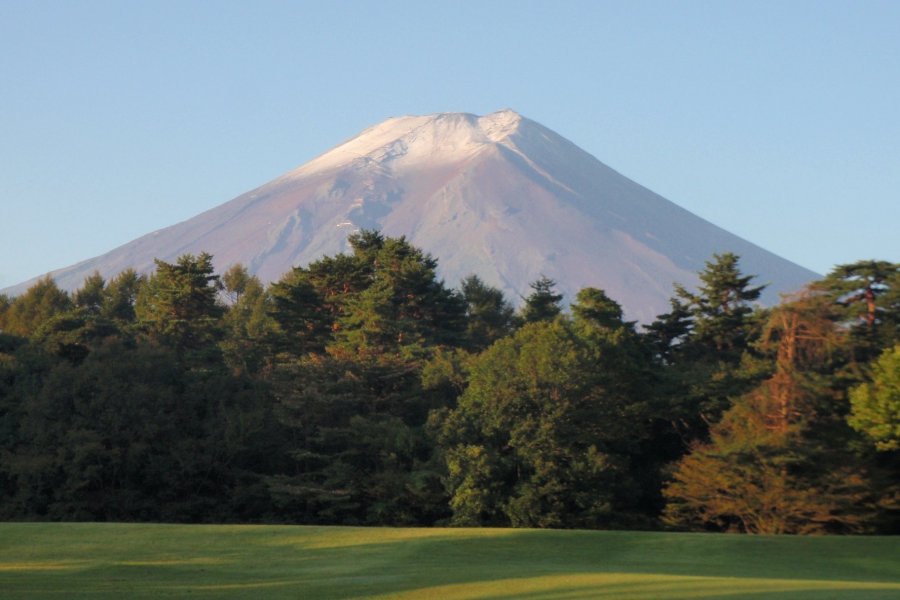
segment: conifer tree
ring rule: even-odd
[[[468,347],[475,351],[482,350],[497,340],[512,332],[516,325],[515,311],[511,304],[504,298],[502,291],[486,284],[477,276],[473,274],[463,280],[461,284],[461,291],[466,304],[467,333]]]
[[[440,346],[454,347],[464,342],[465,304],[460,295],[446,288],[436,276],[436,261],[401,238],[385,238],[376,232],[363,231],[349,239],[354,253],[316,261],[273,288],[274,314],[283,331],[291,331],[291,322],[316,324],[317,315],[326,315],[331,325],[320,349],[310,346],[302,353],[281,362],[274,376],[280,416],[297,442],[291,453],[298,462],[294,475],[270,478],[271,490],[284,506],[309,522],[427,524],[446,514],[443,494],[426,429],[428,411],[443,404],[444,396],[423,393],[420,372],[426,361]]]
[[[867,468],[849,448],[847,430],[834,420],[836,410],[834,392],[827,376],[841,342],[827,297],[814,292],[797,296],[770,311],[759,344],[760,350],[773,356],[774,367],[771,375],[753,390],[737,398],[720,421],[711,426],[709,443],[696,442],[674,471],[674,480],[664,492],[669,500],[665,518],[670,524],[702,529],[710,527],[754,533],[806,533],[855,532],[867,530],[876,514],[877,494],[867,476]]]
[[[99,272],[95,272],[86,278],[81,288],[76,291],[73,296],[74,305],[77,308],[93,314],[99,314],[102,310],[104,304],[106,288],[106,282]]]
[[[1,314],[0,330],[10,334],[26,337],[36,332],[38,328],[53,317],[69,310],[72,305],[72,300],[67,292],[59,288],[52,278],[46,276],[33,285],[22,295],[11,300],[7,309]]]
[[[671,314],[661,316],[649,329],[650,339],[667,365],[668,391],[674,401],[671,412],[686,441],[705,437],[709,426],[717,421],[730,405],[731,399],[747,392],[765,375],[766,366],[755,359],[752,343],[759,332],[756,309],[753,304],[760,296],[763,286],[751,286],[753,275],[743,275],[738,267],[739,258],[731,253],[715,254],[700,274],[701,284],[696,293],[676,285],[676,297]]]
[[[145,276],[139,274],[131,267],[121,272],[106,283],[104,291],[104,299],[102,311],[103,315],[121,324],[133,324],[136,318],[135,309],[138,293],[147,280]]]
[[[867,363],[875,358],[884,350],[900,340],[900,263],[874,260],[867,260],[838,266],[817,286],[832,297],[839,310],[841,323],[850,329],[853,342],[851,359],[855,363],[852,368]]]
[[[271,300],[260,280],[256,277],[251,275],[243,265],[237,264],[229,268],[222,276],[224,291],[229,297],[230,303],[222,319],[224,334],[221,344],[226,362],[236,373],[255,373],[261,370],[270,358],[270,342],[276,327],[274,320],[268,314]]]
[[[521,313],[522,319],[527,323],[549,320],[553,319],[562,313],[561,303],[563,295],[555,291],[556,282],[546,276],[542,276],[530,284],[533,291],[525,300]]]
[[[219,335],[219,320],[224,310],[217,300],[220,288],[219,276],[215,274],[211,255],[202,252],[199,256],[188,254],[181,256],[172,264],[156,259],[157,270],[139,292],[135,309],[138,320],[152,338],[181,352],[204,353],[213,347]]]

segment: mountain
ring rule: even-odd
[[[109,278],[129,266],[145,272],[152,270],[154,257],[171,262],[183,253],[211,252],[219,272],[240,261],[264,281],[276,280],[293,266],[347,250],[346,235],[360,228],[377,228],[390,236],[404,236],[439,259],[441,274],[451,287],[471,272],[505,291],[514,302],[530,293],[529,283],[543,275],[553,278],[569,300],[582,286],[598,286],[623,305],[629,318],[647,322],[666,310],[674,281],[691,287],[711,254],[732,251],[741,256],[742,270],[769,284],[767,303],[777,302],[778,293],[793,291],[819,276],[703,220],[620,174],[554,132],[508,109],[483,116],[459,113],[390,118],[285,175],[188,220],[148,234],[100,256],[51,273],[61,287],[75,290],[94,270]],[[34,280],[3,291],[13,295],[24,291]]]

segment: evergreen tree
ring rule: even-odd
[[[664,365],[671,365],[678,361],[682,343],[685,341],[691,330],[692,322],[690,307],[676,297],[670,299],[671,311],[658,316],[654,322],[644,327],[644,335],[654,352],[660,363]]]
[[[271,300],[260,280],[251,275],[243,265],[237,264],[229,268],[222,276],[223,287],[230,303],[222,319],[224,334],[221,344],[226,364],[236,373],[257,373],[271,360],[270,349],[270,342],[276,328],[275,321],[269,316],[268,311],[271,305]]]
[[[224,310],[217,300],[220,287],[219,276],[214,274],[211,255],[203,253],[198,256],[188,254],[180,256],[173,265],[156,259],[157,270],[143,286],[137,296],[135,310],[137,318],[151,338],[175,349],[182,354],[191,353],[196,356],[205,353],[214,348],[219,335],[219,320]]]
[[[624,322],[623,317],[623,311],[619,304],[607,296],[605,292],[596,288],[587,287],[578,292],[575,303],[571,307],[575,321],[591,327],[612,330],[625,328],[630,332],[634,332],[634,322]]]
[[[771,376],[750,392],[736,399],[721,421],[711,427],[709,443],[695,443],[690,454],[681,460],[665,493],[670,502],[665,515],[671,524],[696,528],[732,529],[752,533],[807,533],[865,531],[875,517],[878,500],[865,466],[850,449],[847,430],[835,418],[835,393],[826,374],[841,338],[831,318],[830,305],[822,294],[807,293],[770,311],[759,346],[762,351],[774,354],[774,368]]]
[[[5,294],[0,294],[0,325],[6,322],[6,314],[10,308],[11,304],[11,299]]]
[[[466,336],[468,348],[474,351],[483,350],[497,340],[511,333],[516,325],[515,311],[511,304],[504,298],[502,291],[486,284],[476,275],[471,275],[462,281],[461,286],[462,294],[466,304],[466,311],[467,329]]]
[[[718,421],[731,404],[731,399],[746,393],[766,374],[767,364],[758,360],[753,349],[753,341],[759,334],[758,314],[752,305],[758,298],[764,286],[749,285],[753,277],[740,273],[737,255],[727,253],[715,256],[700,274],[701,284],[696,294],[676,285],[676,299],[672,301],[673,311],[659,318],[649,329],[649,339],[656,348],[658,356],[667,365],[665,386],[674,403],[669,410],[675,425],[688,444],[692,440],[705,438],[710,425]]]
[[[68,293],[58,287],[54,280],[48,276],[43,278],[33,285],[22,295],[11,300],[7,309],[1,314],[0,330],[10,334],[26,337],[34,333],[43,324],[53,317],[69,310],[72,305],[72,301]]]
[[[851,368],[857,370],[856,377],[860,376],[859,367],[874,359],[885,349],[900,341],[900,264],[885,261],[867,260],[836,267],[818,286],[832,297],[839,309],[840,320],[845,327],[849,328],[853,340]]]
[[[542,275],[539,279],[529,284],[533,291],[525,300],[525,304],[522,308],[521,315],[524,322],[529,323],[553,319],[562,313],[561,303],[563,296],[555,291],[556,282]]]
[[[74,293],[73,298],[74,306],[78,309],[93,314],[99,314],[102,310],[105,301],[106,283],[105,279],[96,271],[86,278],[81,288]]]
[[[286,512],[305,522],[353,524],[429,524],[445,514],[445,501],[436,470],[431,460],[431,445],[425,433],[427,414],[432,407],[421,393],[418,366],[397,355],[353,352],[337,348],[326,354],[311,354],[279,369],[275,383],[281,421],[290,429],[293,443],[290,453],[297,463],[292,475],[272,476],[268,481],[275,498]]]
[[[139,275],[134,269],[128,268],[114,277],[105,285],[102,314],[106,317],[122,325],[133,324],[136,318],[135,306],[139,292],[147,280],[145,276]]]
[[[750,343],[753,329],[753,303],[757,301],[765,286],[750,286],[755,276],[742,274],[738,266],[739,258],[734,253],[714,254],[714,260],[706,263],[706,268],[700,274],[701,284],[696,295],[679,286],[676,289],[678,297],[690,308],[692,323],[689,340],[692,352],[701,357],[716,356],[720,361],[730,364],[737,364]]]
[[[327,337],[302,338],[320,340],[321,348],[311,344],[280,363],[275,375],[279,412],[296,440],[291,454],[297,461],[296,474],[270,478],[272,491],[286,509],[311,522],[429,524],[446,514],[445,500],[426,427],[429,410],[440,407],[447,397],[423,393],[421,371],[428,358],[442,346],[452,347],[463,342],[465,305],[461,296],[446,288],[436,277],[436,261],[402,239],[384,238],[379,233],[364,231],[350,238],[353,254],[324,259],[294,273],[282,286],[273,286],[274,314],[284,332],[311,331],[321,314],[331,321]],[[338,268],[329,273],[328,265]]]
[[[336,302],[332,293],[330,307],[325,298],[329,288],[318,288],[310,272],[303,269],[296,268],[269,287],[271,302],[269,312],[277,327],[274,337],[276,352],[285,353],[298,357],[310,352],[322,352],[331,338],[335,317],[340,311],[340,303]]]
[[[347,300],[337,321],[336,341],[349,348],[370,349],[379,352],[393,352],[401,350],[416,353],[429,346],[462,344],[465,327],[465,305],[462,297],[446,287],[436,276],[437,261],[411,245],[403,238],[382,240],[380,247],[353,248],[359,261],[372,265],[370,281],[366,288]]]
[[[15,443],[4,446],[3,462],[11,493],[4,503],[7,517],[52,520],[123,520],[210,521],[258,519],[273,514],[259,475],[272,468],[278,456],[279,434],[261,389],[219,370],[189,371],[173,350],[160,346],[109,337],[80,362],[52,361],[16,388],[20,405]]]

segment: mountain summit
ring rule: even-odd
[[[220,272],[238,261],[264,281],[274,281],[294,266],[347,250],[347,234],[362,228],[376,228],[391,236],[404,236],[439,259],[440,273],[452,287],[471,272],[501,289],[514,301],[530,293],[529,283],[546,274],[570,300],[582,286],[600,287],[624,306],[627,317],[647,322],[668,309],[673,283],[696,285],[698,273],[713,254],[731,251],[741,256],[741,268],[769,285],[768,302],[777,301],[777,293],[796,290],[817,275],[701,219],[620,174],[549,129],[508,109],[483,116],[461,113],[398,117],[386,120],[281,177],[184,222],[151,233],[100,256],[51,273],[61,287],[75,290],[95,269],[107,278],[130,266],[145,272],[152,270],[154,257],[171,262],[184,253],[210,252]],[[33,282],[26,282],[5,291],[18,294]]]

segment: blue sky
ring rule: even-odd
[[[304,2],[0,0],[0,288],[97,255],[143,234],[194,216],[290,170],[364,129],[391,116],[456,111],[484,114],[508,106],[560,133],[618,171],[702,217],[806,267],[824,274],[834,265],[872,257],[900,262],[900,2],[892,1],[544,1],[365,1]]]

